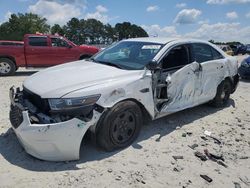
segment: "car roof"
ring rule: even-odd
[[[145,37],[141,38],[137,38],[125,39],[124,41],[142,42],[149,42],[162,44],[166,44],[170,42],[177,42],[175,43],[184,42],[189,42],[206,43],[210,43],[208,42],[203,40],[188,38],[173,38],[157,37]]]

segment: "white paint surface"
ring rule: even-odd
[[[85,61],[79,61],[49,68],[33,75],[24,81],[24,87],[44,98],[64,98],[81,97],[90,95],[101,94],[101,98],[96,103],[105,108],[110,108],[121,101],[133,99],[141,103],[150,114],[152,119],[201,104],[210,100],[215,96],[218,84],[228,76],[234,76],[237,72],[237,62],[232,58],[225,55],[225,53],[218,49],[225,57],[225,59],[204,63],[201,64],[202,70],[198,71],[199,64],[195,62],[180,69],[167,78],[168,88],[167,88],[169,100],[163,106],[160,112],[155,110],[155,106],[152,88],[152,76],[150,70],[138,70],[134,71],[128,70],[123,70],[113,67]],[[68,121],[50,125],[30,124],[29,118],[26,110],[23,114],[24,120],[20,127],[15,131],[19,139],[28,153],[40,159],[56,161],[71,160],[79,159],[79,154],[80,144],[85,133],[89,128],[97,123],[101,115],[95,112],[91,122],[84,122],[75,118]],[[188,42],[191,40],[178,40],[172,43],[169,39],[169,43],[159,52],[155,58],[156,62],[173,44]],[[149,92],[144,93],[140,90],[148,88]],[[78,124],[85,124],[79,127]]]

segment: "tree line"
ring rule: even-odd
[[[73,18],[68,21],[65,25],[61,26],[59,24],[55,24],[51,26],[47,23],[47,19],[40,16],[36,14],[31,13],[27,13],[23,14],[19,13],[17,14],[11,14],[9,20],[5,22],[0,25],[0,40],[22,40],[24,35],[30,33],[30,34],[38,32],[42,33],[51,34],[58,34],[66,37],[70,40],[77,44],[110,44],[115,41],[118,41],[123,39],[141,37],[148,37],[147,32],[141,27],[137,25],[133,24],[129,22],[117,23],[114,27],[109,24],[104,24],[98,20],[94,19],[83,19]]]
[[[209,42],[210,42],[217,45],[234,45],[235,46],[242,45],[242,43],[237,41],[223,42],[215,41],[213,40],[209,40]]]

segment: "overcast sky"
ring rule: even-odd
[[[119,22],[127,21],[141,26],[152,36],[175,37],[182,36],[195,38],[199,38],[207,40],[212,39],[216,41],[239,41],[245,43],[250,43],[250,0],[164,0],[81,0],[0,0],[0,23],[7,21],[11,13],[20,13],[30,12],[38,14],[47,18],[49,24],[53,24],[57,23],[61,25],[65,24],[70,18],[75,17],[81,19],[94,18],[106,23],[113,25]]]

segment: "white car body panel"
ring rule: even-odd
[[[81,60],[82,61],[78,61],[64,64],[46,69],[35,74],[31,76],[25,80],[23,85],[29,90],[39,95],[43,98],[58,98],[62,97],[67,94],[77,90],[83,89],[92,90],[88,88],[97,87],[102,88],[102,86],[112,82],[118,80],[140,74],[143,71],[130,71],[126,70],[118,69],[114,67]],[[87,92],[85,95],[89,95]]]
[[[84,135],[91,125],[95,124],[95,119],[99,118],[101,114],[97,112],[94,112],[94,116],[92,120],[88,122],[82,121],[76,118],[64,122],[51,124],[31,124],[29,118],[28,112],[23,110],[23,122],[18,128],[14,130],[20,142],[28,153],[38,158],[43,160],[54,161],[59,161],[78,160],[80,157],[80,146],[82,139]]]
[[[142,70],[124,70],[114,67],[86,61],[84,60],[52,67],[37,73],[25,80],[23,86],[29,90],[44,98],[70,98],[101,94],[97,104],[106,109],[110,108],[119,102],[125,100],[134,100],[140,103],[148,112],[153,120],[154,119],[188,108],[198,105],[213,99],[216,94],[217,86],[227,77],[237,75],[237,66],[235,59],[226,55],[218,47],[211,45],[227,58],[204,63],[201,63],[202,71],[197,71],[200,65],[196,62],[189,64],[173,73],[168,76],[166,82],[169,84],[167,88],[169,100],[164,104],[160,110],[156,110],[152,81],[152,72],[146,69]],[[82,139],[87,130],[94,127],[98,122],[102,114],[94,111],[93,118],[88,122],[75,118],[64,122],[52,124],[31,124],[29,120],[28,112],[24,110],[23,115],[24,121],[15,131],[20,141],[28,153],[40,159],[55,161],[74,160],[79,159],[79,152]],[[128,39],[128,41],[141,41],[156,42],[166,44],[154,58],[155,61],[159,61],[165,53],[175,45],[192,42],[201,42],[198,40],[175,39],[147,38],[141,39]],[[145,88],[148,92],[142,92]],[[215,66],[217,71],[213,71]]]
[[[180,69],[167,78],[169,80],[166,80],[169,84],[167,89],[168,93],[169,101],[165,103],[161,110],[161,113],[168,114],[170,114],[184,109],[185,108],[189,108],[193,106],[196,92],[197,92],[196,87],[199,74],[194,71],[198,68],[198,63],[192,63]]]

